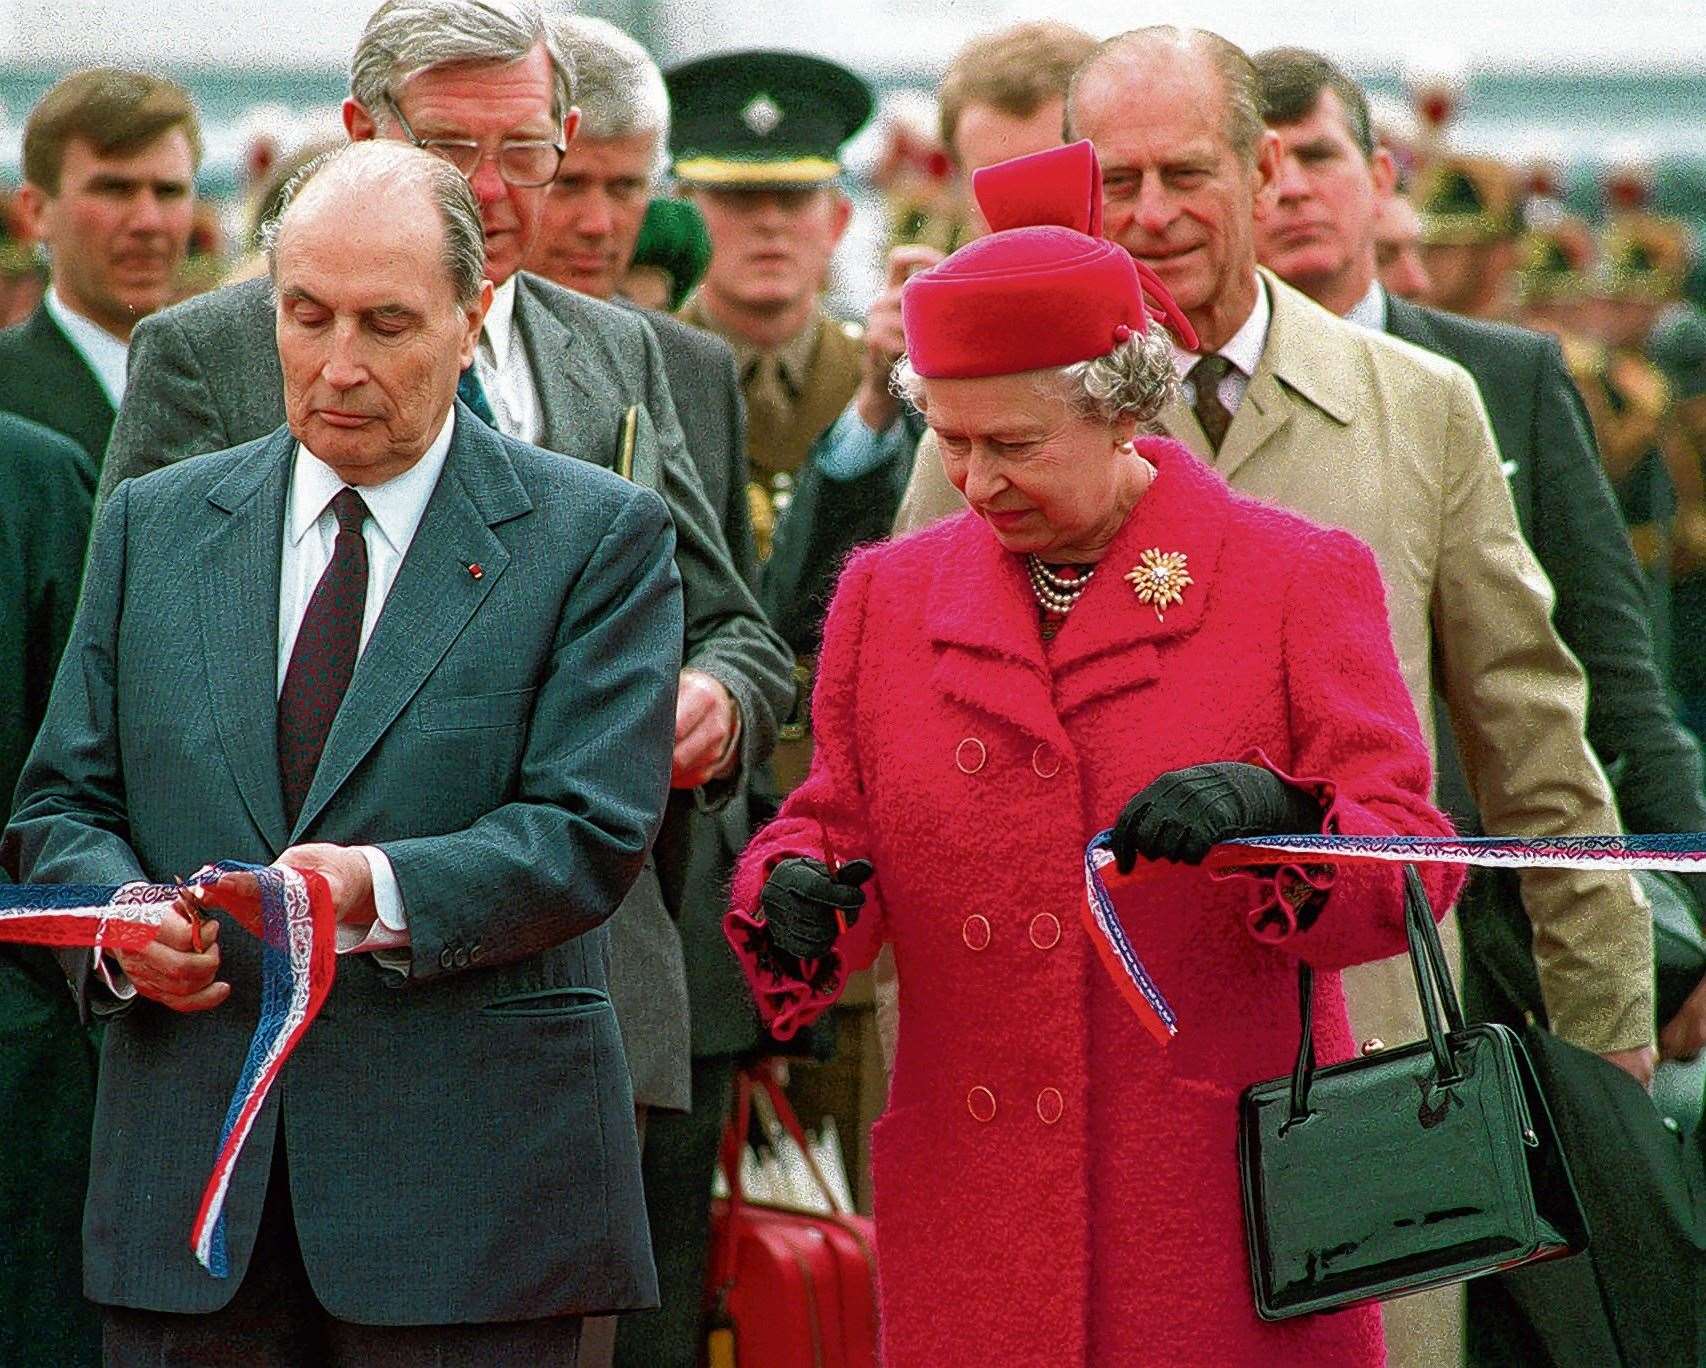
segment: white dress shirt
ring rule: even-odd
[[[493,299],[486,316],[476,352],[475,369],[500,430],[505,435],[536,446],[543,432],[541,406],[526,352],[515,321],[517,276],[513,275],[494,290]]]
[[[1264,351],[1272,312],[1265,281],[1258,275],[1256,300],[1250,314],[1234,335],[1217,352],[1232,364],[1219,386],[1219,395],[1222,405],[1229,414],[1236,415]],[[1187,351],[1174,345],[1174,361],[1176,373],[1184,385],[1186,404],[1195,407],[1195,387],[1187,376],[1200,358],[1200,353]]]
[[[294,460],[281,556],[276,685],[281,694],[291,654],[311,597],[332,558],[339,527],[330,502],[345,486],[338,474],[299,443]],[[448,412],[436,437],[416,464],[389,481],[358,489],[369,514],[362,528],[368,564],[366,595],[357,652],[364,651],[445,464],[454,428],[454,408]],[[375,846],[356,846],[369,865],[378,921],[368,934],[339,926],[339,953],[393,950],[408,943],[406,910],[389,859]]]
[[[1386,297],[1379,280],[1375,279],[1371,283],[1367,292],[1344,316],[1346,320],[1378,332],[1386,331],[1387,314]]]
[[[58,294],[56,288],[49,288],[43,301],[48,313],[93,374],[115,411],[120,407],[125,389],[128,345],[97,324],[70,309]]]

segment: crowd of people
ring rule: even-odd
[[[884,166],[893,223],[884,289],[862,320],[834,318],[823,295],[851,213],[842,153],[877,109],[868,83],[830,60],[786,50],[713,54],[666,70],[613,24],[520,0],[384,0],[352,52],[341,140],[304,143],[251,188],[250,240],[224,258],[195,189],[203,138],[189,94],[163,75],[104,66],[65,75],[29,113],[0,246],[0,512],[2,877],[26,885],[168,884],[218,860],[283,865],[324,879],[339,923],[337,984],[255,1125],[228,1192],[229,1278],[209,1278],[184,1234],[261,999],[261,950],[226,916],[177,905],[145,949],[0,947],[0,1362],[698,1365],[706,1359],[713,1180],[740,1070],[783,1058],[802,1113],[834,1119],[877,1233],[883,1361],[893,1365],[1585,1363],[1587,1286],[1622,1340],[1654,1267],[1602,1240],[1576,1282],[1471,1284],[1277,1324],[1256,1315],[1235,1158],[1240,1091],[1292,1069],[1302,965],[1323,1063],[1422,1036],[1398,869],[1285,863],[1226,879],[1199,868],[1218,842],[1274,834],[1563,836],[1706,831],[1706,317],[1685,298],[1689,232],[1650,211],[1638,169],[1612,185],[1602,226],[1570,217],[1552,182],[1395,123],[1328,55],[1158,26],[1099,40],[1059,22],[1023,23],[968,42],[935,91],[938,131]],[[1474,873],[1435,864],[1422,883],[1472,1010],[1577,1046],[1656,1132],[1696,1146],[1702,1080],[1668,1131],[1642,1090],[1706,1049],[1706,881],[1609,869]],[[1113,906],[1177,1014],[1178,1038],[1161,1050],[1105,975],[1083,918],[1086,842],[1106,827],[1121,871]],[[1702,946],[1679,990],[1654,979],[1659,935]],[[1578,1182],[1637,1189],[1626,1164],[1575,1151]]]

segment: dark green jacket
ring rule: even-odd
[[[81,1226],[95,1083],[95,1052],[52,955],[37,947],[0,946],[0,1231],[0,1363],[90,1365],[99,1362],[99,1324],[93,1308],[81,1295]],[[89,458],[73,442],[33,422],[0,412],[0,788],[9,811],[15,783],[43,716],[54,673],[72,625],[89,526],[94,474]]]
[[[42,304],[24,323],[0,331],[0,410],[21,415],[70,438],[88,454],[98,475],[116,414],[97,378]]]

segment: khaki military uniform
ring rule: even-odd
[[[769,558],[777,525],[788,509],[798,474],[814,442],[832,425],[854,396],[863,373],[864,331],[860,324],[836,321],[819,307],[810,325],[784,346],[766,352],[723,330],[712,319],[697,297],[690,299],[678,315],[685,321],[723,336],[735,352],[747,410],[748,498],[756,549],[761,563]],[[784,795],[804,779],[810,761],[811,741],[803,719],[785,727],[771,762],[778,789]],[[811,658],[801,658],[796,667],[802,698],[810,686]]]

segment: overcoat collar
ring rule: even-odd
[[[1263,268],[1273,312],[1263,356],[1217,455],[1212,453],[1193,411],[1179,400],[1164,409],[1161,420],[1167,432],[1193,449],[1227,479],[1255,457],[1289,424],[1299,403],[1310,405],[1338,425],[1348,425],[1356,411],[1361,395],[1360,380],[1338,330],[1348,326]]]
[[[277,430],[207,493],[209,503],[226,515],[208,536],[200,591],[203,649],[210,668],[216,729],[251,817],[275,853],[300,840],[429,675],[507,568],[510,553],[491,529],[533,507],[501,440],[459,402],[455,432],[444,468],[351,681],[294,829],[286,827],[277,760],[277,634],[281,540],[295,440],[286,426]]]
[[[1157,468],[1157,477],[1111,544],[1092,582],[1045,654],[1036,604],[1021,557],[1005,551],[987,526],[967,511],[955,540],[938,563],[925,603],[926,627],[938,650],[932,681],[939,690],[1047,741],[1062,742],[1061,720],[1092,701],[1152,683],[1160,675],[1159,645],[1196,631],[1213,594],[1230,496],[1223,480],[1178,443],[1160,438],[1141,438],[1137,448]],[[1148,551],[1182,553],[1191,582],[1181,599],[1159,616],[1124,577]]]

